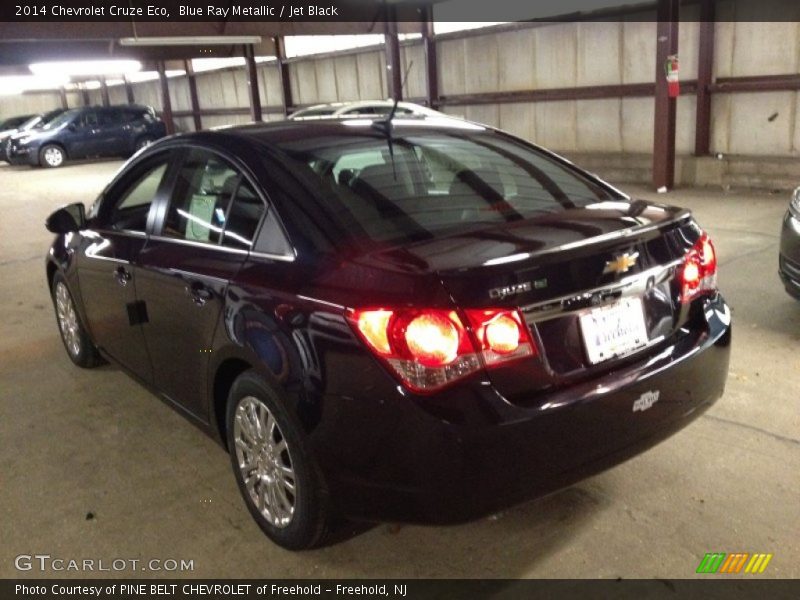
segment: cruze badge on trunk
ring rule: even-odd
[[[623,273],[628,271],[637,261],[639,254],[638,252],[630,253],[627,252],[615,257],[614,260],[606,262],[603,274],[614,273]]]
[[[511,296],[526,292],[531,291],[532,287],[531,282],[522,283],[491,289],[489,291],[489,296],[494,299],[502,299]]]

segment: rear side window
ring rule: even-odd
[[[108,127],[119,125],[123,124],[123,115],[122,111],[116,110],[110,109],[112,110],[107,110],[100,113],[99,123],[101,126]]]
[[[169,153],[164,153],[135,168],[133,173],[109,194],[110,207],[101,218],[113,229],[145,233],[149,211],[165,176],[170,157]]]
[[[149,112],[145,110],[128,109],[123,112],[123,118],[124,122],[145,121],[152,121],[152,118]]]
[[[80,125],[84,127],[97,127],[99,122],[98,114],[93,111],[91,112],[87,112],[82,115],[80,119]]]
[[[249,183],[243,179],[238,187],[236,195],[226,220],[224,231],[223,245],[230,247],[246,250],[250,250],[259,224],[265,211],[265,205]]]
[[[236,170],[221,158],[207,151],[194,149],[189,152],[178,174],[163,230],[162,235],[168,237],[190,241],[217,244],[221,241],[230,203],[239,186],[240,175]]]

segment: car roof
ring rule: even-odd
[[[149,106],[134,104],[120,104],[118,105],[108,105],[110,106],[96,105],[86,106],[69,109],[69,112],[91,111],[114,110],[141,111],[141,110],[150,111],[153,109]]]
[[[384,135],[380,130],[371,126],[376,120],[360,118],[356,119],[345,119],[332,117],[310,120],[286,120],[263,123],[254,123],[215,130],[183,134],[174,139],[205,141],[211,142],[220,141],[226,138],[235,138],[263,144],[278,144],[307,139],[312,136],[316,137],[352,135],[361,137],[365,134]],[[393,129],[417,133],[437,131],[463,132],[468,131],[478,132],[492,129],[479,124],[448,116],[406,115],[392,119]]]
[[[305,114],[317,111],[330,111],[334,114],[339,114],[362,108],[376,107],[383,108],[389,108],[394,105],[394,101],[389,99],[386,100],[380,99],[374,100],[361,100],[355,101],[327,103],[312,105],[294,112],[293,116],[302,116]],[[398,107],[423,114],[424,113],[432,114],[439,112],[424,105],[406,101],[398,101]]]

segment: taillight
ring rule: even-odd
[[[686,303],[703,294],[715,290],[717,286],[717,261],[715,249],[708,235],[704,232],[699,239],[686,255],[680,271],[681,295],[681,301]]]
[[[466,313],[482,355],[484,361],[487,366],[534,354],[534,346],[528,330],[518,311],[503,309],[466,309]]]
[[[480,354],[487,366],[533,354],[533,343],[518,312],[504,309],[469,310],[465,312],[474,335],[473,340],[457,311],[441,309],[404,309],[375,308],[371,309],[354,309],[348,312],[348,318],[370,349],[387,363],[407,387],[415,391],[430,392],[479,370],[481,366]]]

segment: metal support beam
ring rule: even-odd
[[[187,77],[193,121],[195,131],[200,131],[202,128],[202,118],[200,113],[200,109],[197,88],[196,79],[191,60],[184,60],[184,67]]]
[[[164,121],[168,135],[175,133],[175,126],[173,116],[170,96],[167,76],[166,75],[166,69],[164,61],[157,61],[157,68],[160,84],[162,111],[162,120]]]
[[[711,90],[713,71],[715,36],[715,0],[701,0],[699,32],[698,71],[696,105],[695,156],[704,156],[710,154],[711,95]]]
[[[676,98],[670,98],[668,94],[668,84],[665,74],[665,67],[668,56],[678,54],[679,16],[679,0],[658,0],[657,16],[658,20],[657,28],[655,78],[654,142],[653,155],[653,184],[656,189],[671,189],[674,185],[676,122]]]
[[[105,77],[101,77],[100,79],[102,102],[103,106],[106,107],[110,106],[110,102],[109,93],[107,82]]]
[[[90,106],[91,102],[88,90],[86,88],[82,87],[80,89],[81,98],[83,107],[84,106]]]
[[[255,60],[254,48],[253,45],[245,45],[243,48],[245,58],[251,110],[251,117],[254,122],[263,122],[258,77],[258,72]]]
[[[402,74],[399,42],[397,28],[397,23],[393,20],[396,12],[389,6],[389,12],[388,19],[385,24],[385,44],[388,96],[393,100],[402,100]]]
[[[123,76],[124,85],[126,94],[127,103],[130,105],[135,104],[135,101],[133,87],[130,81],[127,76]]]
[[[62,109],[66,110],[69,108],[67,95],[65,87],[61,87],[59,91],[60,96],[60,100]]]
[[[279,36],[274,38],[276,51],[277,65],[279,72],[279,76],[281,84],[282,96],[285,116],[288,116],[292,110],[293,102],[289,66],[286,61],[285,41],[283,37]]]
[[[426,68],[426,99],[427,105],[431,108],[438,108],[439,104],[438,75],[438,65],[432,15],[432,8],[429,6],[423,9],[423,13],[422,34]]]

